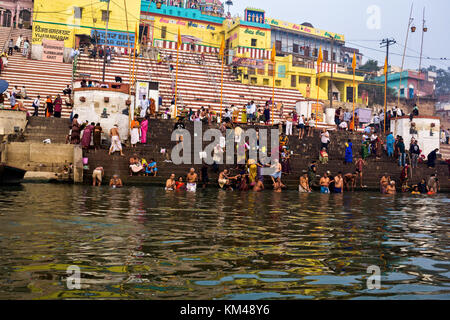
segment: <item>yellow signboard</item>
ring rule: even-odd
[[[337,40],[343,41],[345,40],[344,35],[338,34],[317,29],[301,25],[270,18],[266,17],[266,21],[265,19],[266,24],[273,26],[291,30],[303,33],[321,37],[328,38],[331,36],[335,38]]]

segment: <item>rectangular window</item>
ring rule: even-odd
[[[269,84],[269,79],[263,79],[263,85],[268,86]]]
[[[316,48],[314,48],[313,52],[313,56],[316,57],[318,57],[318,49]]]
[[[269,64],[268,67],[268,76],[269,76],[273,77],[274,73],[274,69],[272,64]]]
[[[252,47],[256,47],[257,45],[257,39],[251,39],[251,45]]]
[[[299,45],[294,43],[293,46],[293,53],[299,53]]]
[[[162,39],[166,39],[167,27],[165,26],[164,25],[161,29],[161,37]]]
[[[295,75],[291,75],[291,87],[296,87],[297,83],[296,84],[297,76]]]
[[[281,86],[281,80],[276,80],[275,83],[276,86],[279,87]]]
[[[311,78],[306,76],[299,76],[299,84],[310,84],[311,82]]]
[[[265,75],[265,69],[263,68],[258,68],[257,71],[258,75]]]
[[[325,50],[323,52],[323,59],[326,61],[328,61],[328,52],[329,51]]]
[[[77,19],[82,19],[82,14],[83,8],[79,7],[74,7],[74,18]]]
[[[256,74],[255,69],[256,68],[253,68],[249,67],[248,70],[248,74],[251,75],[255,75]]]
[[[103,10],[101,11],[102,13],[102,21],[104,22],[108,21],[109,17],[111,13],[111,11],[108,12],[107,10]]]

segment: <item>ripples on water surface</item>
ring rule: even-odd
[[[104,187],[96,189],[86,186],[67,186],[28,184],[22,186],[0,189],[0,299],[108,298],[131,299],[367,299],[377,298],[414,299],[420,298],[450,299],[449,226],[449,200],[446,194],[432,198],[407,196],[387,197],[372,192],[340,195],[300,194],[292,191],[280,194],[227,192],[216,190],[200,191],[195,194],[167,194],[160,188],[137,188],[111,189]],[[66,286],[66,270],[71,264],[81,267],[81,290],[69,290]],[[381,290],[367,290],[367,270],[369,265],[378,265],[382,270]]]

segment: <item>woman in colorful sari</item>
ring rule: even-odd
[[[79,144],[80,142],[80,125],[78,122],[78,114],[75,114],[72,122],[71,131],[71,139],[70,143],[73,144]]]
[[[140,140],[141,144],[146,144],[147,140],[148,122],[148,114],[142,122],[140,127],[141,131],[141,138]]]
[[[351,163],[353,162],[353,158],[352,143],[350,139],[349,139],[347,143],[345,144],[346,148],[345,153],[345,163]]]
[[[84,129],[83,134],[81,141],[82,148],[87,151],[91,143],[92,133],[94,129],[95,125],[96,124],[92,122],[89,126],[88,124]]]
[[[246,124],[247,122],[247,110],[245,106],[244,106],[241,112],[241,123],[242,123]]]
[[[136,148],[136,145],[139,141],[139,131],[140,125],[138,120],[137,122],[137,117],[135,117],[130,126],[131,130],[131,136],[130,140],[131,146],[132,148]]]

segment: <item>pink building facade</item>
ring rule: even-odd
[[[31,28],[32,17],[33,7],[33,0],[0,0],[0,26],[3,27],[25,28]]]

